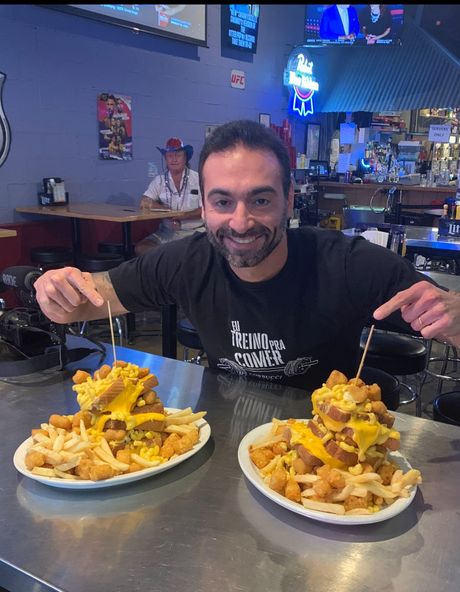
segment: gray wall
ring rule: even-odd
[[[59,176],[64,179],[72,202],[96,201],[129,204],[137,203],[150,180],[148,173],[150,161],[161,169],[161,157],[155,146],[163,146],[169,136],[179,136],[196,148],[191,167],[196,168],[198,155],[204,141],[205,127],[238,118],[258,119],[259,112],[271,114],[272,122],[280,126],[287,116],[293,126],[293,142],[300,151],[304,149],[305,126],[287,115],[288,94],[283,85],[283,70],[292,47],[302,44],[304,5],[261,5],[257,55],[243,56],[234,49],[222,56],[220,42],[220,5],[208,5],[208,47],[204,48],[152,35],[136,34],[126,29],[34,5],[0,5],[0,69],[7,77],[3,90],[3,107],[11,128],[12,142],[8,158],[0,169],[0,224],[30,219],[14,212],[15,206],[36,206],[38,189],[43,177]],[[98,137],[96,107],[97,94],[104,91],[131,96],[133,120],[133,161],[101,161],[98,157]],[[246,72],[246,90],[237,90],[230,87],[230,75],[232,68]]]

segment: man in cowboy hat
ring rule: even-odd
[[[193,146],[185,145],[181,139],[173,137],[166,142],[165,148],[156,147],[164,158],[166,165],[166,170],[154,178],[141,198],[140,207],[145,210],[160,209],[168,209],[185,212],[180,219],[163,219],[156,232],[149,235],[135,245],[135,251],[137,255],[166,242],[177,239],[192,233],[199,228],[204,228],[201,218],[201,195],[199,185],[198,173],[190,169],[189,163],[193,153]]]

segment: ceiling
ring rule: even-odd
[[[427,5],[405,5],[406,12],[426,31],[436,39],[454,55],[460,59],[460,39],[459,34],[460,12],[460,4],[451,5],[443,4],[429,4]]]

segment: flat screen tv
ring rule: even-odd
[[[253,4],[251,5],[221,5],[221,42],[223,47],[240,49],[248,53],[256,53],[259,21],[259,16],[260,4]]]
[[[351,46],[400,45],[404,19],[404,5],[396,4],[372,5],[349,4],[351,5],[306,5],[305,28],[305,45],[312,47],[334,45]]]
[[[81,5],[57,5],[41,5],[46,7],[128,28],[136,31],[159,35],[204,46],[207,44],[206,27],[206,5],[195,4],[191,5],[149,5],[145,4],[117,5],[95,5],[91,4]]]

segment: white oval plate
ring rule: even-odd
[[[340,515],[308,509],[276,492],[268,487],[260,476],[257,468],[252,462],[249,456],[249,446],[264,440],[269,434],[273,423],[266,423],[250,431],[241,441],[238,450],[238,458],[241,469],[250,482],[263,494],[271,500],[287,509],[312,519],[332,524],[349,525],[369,524],[383,521],[393,517],[400,513],[411,504],[415,496],[417,487],[413,487],[409,497],[396,500],[392,505],[371,515]],[[395,461],[405,473],[411,467],[407,460],[398,452],[394,452],[389,455],[391,460]]]
[[[105,488],[124,484],[147,478],[151,476],[167,470],[179,464],[197,453],[207,442],[211,434],[211,429],[207,421],[202,418],[195,423],[200,429],[199,436],[199,440],[191,450],[155,467],[147,468],[132,473],[119,475],[108,479],[98,481],[84,480],[76,480],[48,477],[35,474],[27,469],[24,462],[25,456],[33,441],[31,437],[24,441],[17,449],[13,458],[14,465],[18,471],[28,478],[35,480],[46,485],[58,488],[75,489],[90,489]],[[169,412],[173,413],[179,411],[179,409],[171,408],[164,408]]]

